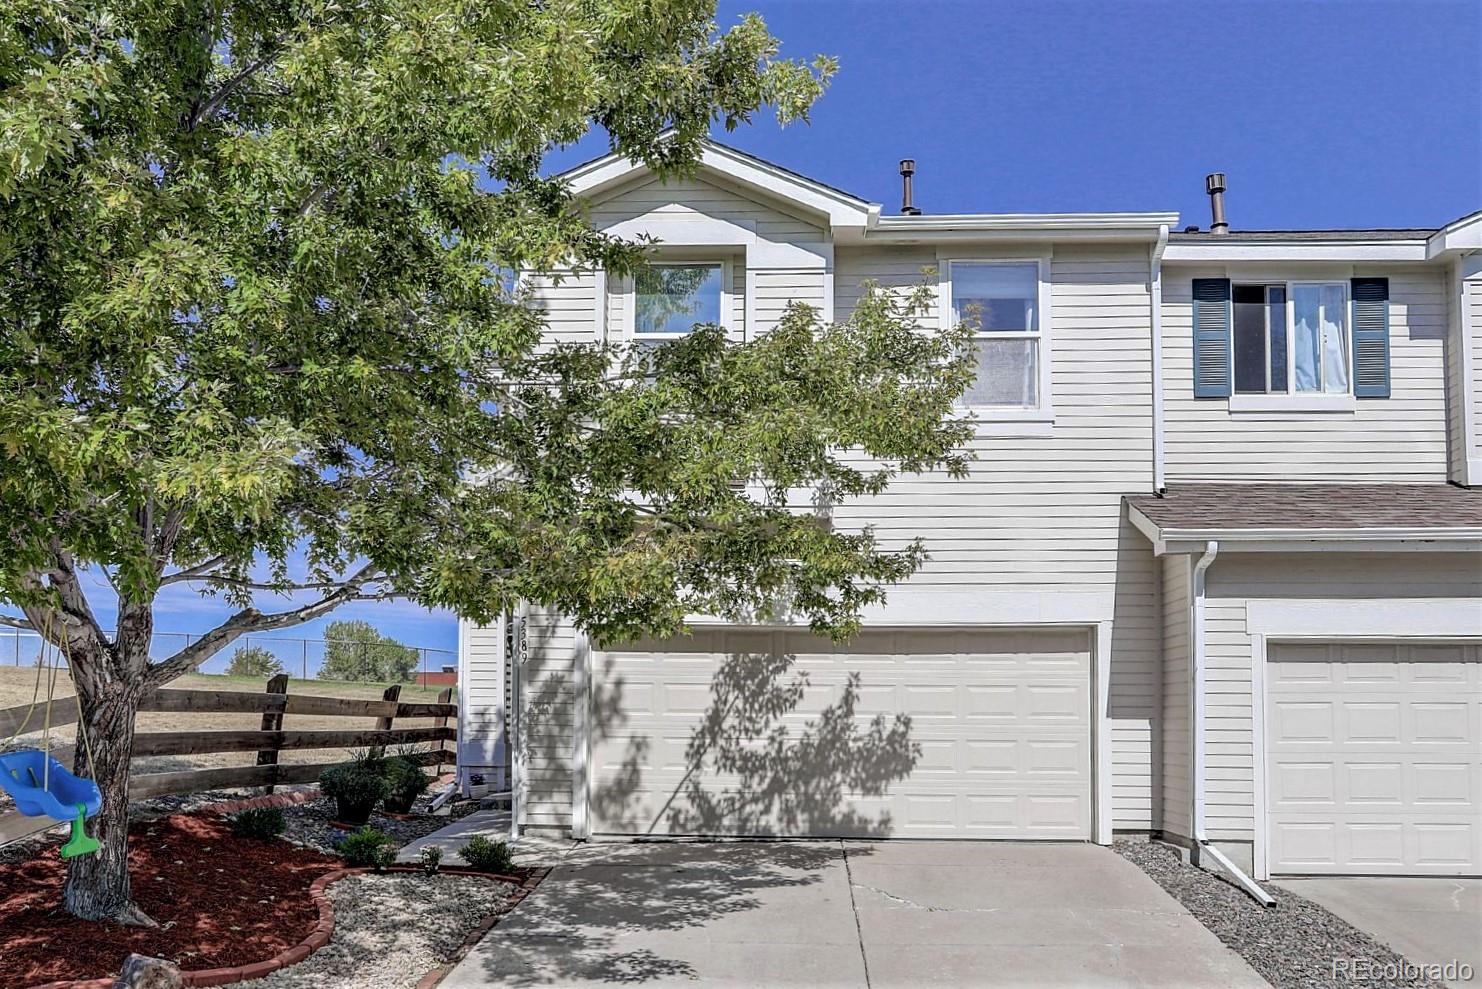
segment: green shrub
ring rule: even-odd
[[[398,850],[394,845],[387,843],[376,849],[373,859],[374,870],[379,873],[396,864]]]
[[[385,799],[385,810],[395,813],[409,813],[418,797],[422,795],[430,786],[432,781],[414,761],[401,755],[385,760],[385,774],[388,782],[389,792]]]
[[[423,848],[421,852],[421,862],[425,873],[430,876],[436,874],[439,870],[443,852],[441,846],[431,845]]]
[[[494,841],[483,835],[476,835],[468,841],[462,850],[461,855],[470,868],[478,871],[508,874],[513,868],[512,856],[505,841]]]
[[[390,784],[387,778],[386,761],[378,749],[352,755],[352,760],[330,767],[321,773],[319,780],[322,793],[336,800],[338,819],[349,824],[364,824],[377,803],[384,799],[390,792]]]
[[[339,853],[347,866],[354,867],[375,866],[380,860],[381,850],[394,843],[392,837],[376,828],[367,826],[361,828],[343,839],[338,846]]]
[[[233,815],[228,820],[234,834],[240,837],[258,840],[271,840],[282,834],[286,829],[286,820],[281,810],[274,807],[260,807],[245,810]]]

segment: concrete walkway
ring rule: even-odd
[[[537,890],[493,931],[442,983],[443,989],[541,985],[590,986],[607,984],[741,986],[1073,986],[1264,987],[1264,981],[1134,865],[1097,846],[966,842],[801,842],[793,843],[593,844],[574,849]]]
[[[1274,883],[1316,903],[1417,964],[1444,966],[1451,962],[1459,976],[1462,964],[1469,965],[1473,981],[1482,978],[1482,879],[1465,879],[1396,877],[1281,879]],[[1475,986],[1480,983],[1456,977],[1448,983],[1454,986]]]
[[[496,841],[509,841],[510,813],[508,809],[487,809],[477,811],[454,821],[444,828],[409,843],[398,850],[397,861],[404,864],[420,863],[422,850],[432,844],[443,849],[442,864],[450,866],[466,865],[460,851],[473,836],[482,835]],[[510,847],[514,864],[522,866],[553,866],[578,844],[570,839],[526,833],[522,835]]]

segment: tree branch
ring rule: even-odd
[[[256,590],[279,592],[287,592],[303,590],[325,590],[339,588],[345,585],[343,580],[319,582],[278,584],[267,582],[258,582],[246,579],[225,576],[217,574],[210,574],[188,580]],[[390,579],[383,576],[365,582],[370,583]]]
[[[204,121],[216,113],[238,87],[270,63],[282,53],[279,47],[288,36],[288,32],[283,32],[269,42],[269,53],[250,63],[223,82],[205,103],[199,105],[185,122],[185,128],[187,132],[193,131]]]
[[[152,664],[146,669],[145,680],[147,687],[158,687],[194,670],[212,656],[243,635],[285,628],[311,621],[356,598],[363,586],[379,578],[374,564],[368,564],[344,580],[337,590],[310,604],[286,612],[264,614],[251,607],[240,611],[171,657]]]
[[[216,568],[228,562],[229,557],[223,555],[208,560],[193,567],[183,569],[174,573],[162,576],[159,583],[163,585],[207,577]]]
[[[28,620],[24,618],[18,618],[8,615],[0,614],[0,626],[5,626],[28,631],[35,631],[36,627]]]

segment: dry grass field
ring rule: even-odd
[[[256,730],[262,726],[260,714],[219,714],[150,712],[139,714],[139,732],[170,731]],[[240,752],[139,758],[133,766],[136,774],[255,765],[255,753]],[[385,685],[334,681],[293,679],[288,686],[290,694],[373,700],[381,699]],[[0,710],[30,704],[36,682],[36,667],[0,667]],[[170,688],[262,692],[265,687],[265,680],[219,675],[192,674],[171,683]],[[284,730],[346,730],[374,728],[374,718],[296,715],[284,715]],[[331,762],[346,754],[344,750],[304,749],[280,752],[281,763],[308,763]],[[434,702],[442,688],[403,684],[400,699],[404,702]],[[52,746],[73,745],[74,725],[52,730]],[[17,738],[16,745],[40,747],[42,736],[39,729]],[[397,719],[395,728],[431,727],[432,719]],[[73,689],[63,670],[57,677],[56,696],[69,696]],[[42,725],[45,685],[30,723],[38,728]]]

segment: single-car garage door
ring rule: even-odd
[[[1462,643],[1273,643],[1268,645],[1267,746],[1269,872],[1292,874],[1482,875],[1482,663],[1478,645]]]
[[[1089,630],[871,630],[840,646],[798,630],[707,629],[685,638],[609,650],[596,656],[593,682],[590,819],[596,833],[875,836],[1084,840],[1090,837],[1092,816]]]

